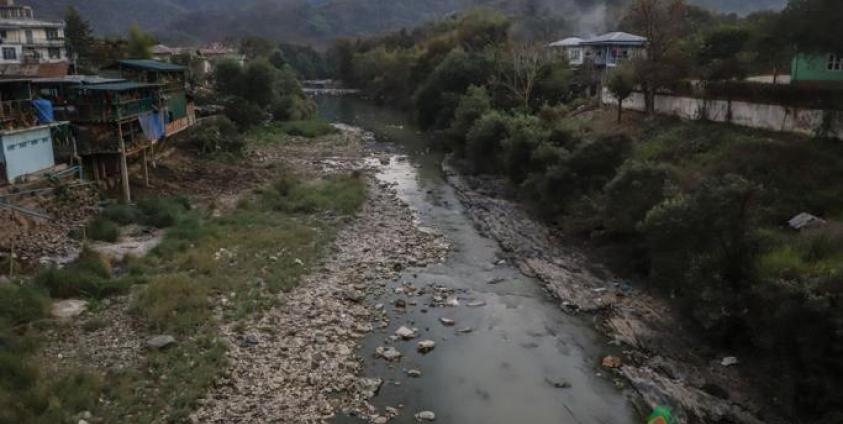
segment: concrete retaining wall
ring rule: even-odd
[[[655,101],[656,113],[692,120],[705,119],[716,122],[724,122],[747,127],[800,134],[809,136],[822,135],[843,140],[843,111],[828,111],[813,109],[791,108],[779,105],[752,103],[740,101],[714,100],[704,100],[699,98],[665,95],[657,95]],[[637,92],[623,102],[624,109],[645,112],[645,96]],[[617,106],[617,101],[608,90],[604,90],[602,100],[604,104]]]

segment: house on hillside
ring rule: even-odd
[[[0,185],[12,184],[27,179],[31,176],[46,172],[54,168],[56,164],[54,153],[54,143],[63,146],[72,143],[66,122],[55,121],[50,104],[42,99],[33,100],[31,81],[24,79],[0,80],[0,133]]]
[[[571,86],[589,95],[594,95],[601,92],[601,88],[610,69],[616,67],[624,62],[646,54],[647,38],[623,32],[612,32],[588,38],[571,37],[551,43],[547,47],[564,56],[576,71]]]
[[[797,55],[792,59],[791,72],[791,84],[814,85],[836,85],[843,86],[843,54],[814,54],[802,53]]]
[[[0,0],[0,76],[58,76],[67,74],[70,64],[65,43],[64,23],[39,20],[35,19],[32,7],[16,5],[14,0]]]
[[[588,38],[571,37],[549,44],[548,47],[562,51],[573,67],[590,64],[602,69],[615,67],[628,60],[645,55],[647,41],[645,37],[623,32],[612,32]]]
[[[159,61],[143,60],[122,60],[103,69],[106,76],[160,86],[164,115],[166,119],[166,136],[170,137],[188,128],[196,123],[196,115],[192,97],[187,91],[187,67]]]

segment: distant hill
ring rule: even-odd
[[[288,42],[327,43],[339,36],[368,35],[417,25],[471,7],[482,5],[517,14],[529,9],[535,13],[567,19],[571,27],[578,27],[579,32],[604,29],[607,10],[616,10],[625,0],[18,0],[35,8],[37,16],[60,20],[67,5],[76,6],[91,22],[97,33],[107,35],[124,34],[131,23],[136,22],[144,29],[155,32],[165,41],[194,42],[221,40],[231,36],[258,35]],[[690,0],[709,9],[727,12],[746,13],[756,10],[782,7],[787,0]]]

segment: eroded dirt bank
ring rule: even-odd
[[[740,423],[785,422],[777,417],[765,416],[765,403],[742,374],[739,366],[725,367],[722,363],[724,353],[713,351],[683,328],[681,321],[665,301],[615,276],[553,231],[535,220],[522,207],[502,197],[503,183],[496,180],[463,176],[446,160],[444,167],[450,182],[480,231],[496,240],[524,274],[539,278],[559,300],[561,308],[567,312],[594,315],[597,328],[624,350],[620,365],[614,371],[624,377],[648,406],[667,405],[674,407],[682,423],[710,423],[725,422]]]

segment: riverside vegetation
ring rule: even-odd
[[[365,40],[340,42],[334,49],[340,75],[348,84],[362,88],[368,97],[413,111],[422,126],[441,135],[442,147],[453,152],[465,172],[506,178],[515,196],[546,221],[602,250],[621,273],[636,275],[673,300],[693,328],[715,345],[751,360],[747,368],[784,414],[813,422],[839,421],[843,415],[835,396],[843,387],[843,369],[837,359],[843,346],[843,310],[840,306],[843,277],[843,188],[834,182],[843,178],[843,146],[837,141],[769,133],[716,124],[630,116],[618,123],[614,114],[591,108],[569,88],[579,75],[555,57],[543,57],[508,37],[508,19],[489,11],[476,11],[419,28]],[[682,43],[715,39],[714,30],[693,23],[714,22],[723,17],[684,14]],[[828,219],[827,225],[797,233],[786,226],[787,220],[803,211]],[[721,75],[738,64],[714,60],[695,69]],[[759,16],[736,23],[746,26]]]

